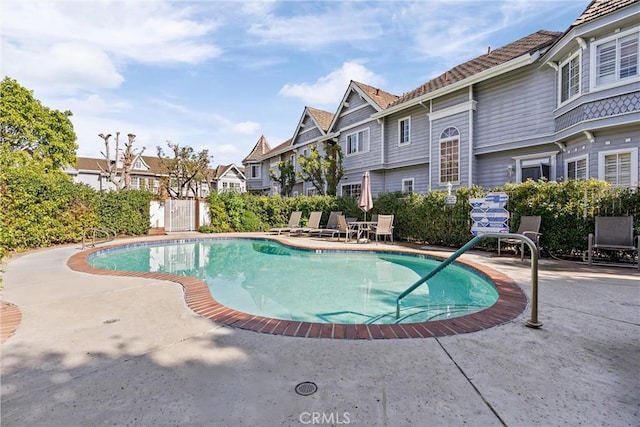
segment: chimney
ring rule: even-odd
[[[491,46],[488,46],[487,50],[487,54],[488,56],[491,52]]]
[[[375,94],[378,95],[379,95],[379,90],[377,87],[376,90]]]

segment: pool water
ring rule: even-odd
[[[396,297],[403,291],[439,264],[438,260],[415,255],[356,251],[318,251],[292,248],[273,241],[257,239],[212,239],[179,243],[145,244],[107,250],[95,254],[88,259],[89,265],[104,269],[143,272],[163,272],[196,277],[206,282],[213,298],[222,304],[241,312],[279,319],[322,323],[373,324],[420,322],[453,318],[480,311],[494,304],[498,298],[498,292],[491,282],[481,275],[463,266],[453,264],[403,299],[400,321],[395,318]]]

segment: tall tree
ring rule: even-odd
[[[42,163],[47,169],[56,169],[75,164],[77,145],[73,125],[69,118],[73,114],[68,110],[63,112],[43,106],[39,100],[34,97],[32,92],[19,84],[16,80],[6,77],[0,83],[0,144],[7,146],[13,151],[23,151],[27,153],[35,160]]]
[[[130,133],[127,135],[128,139],[124,144],[124,149],[120,150],[120,132],[116,132],[114,152],[112,158],[111,145],[111,134],[104,135],[102,133],[98,135],[105,142],[105,151],[101,152],[106,161],[106,169],[99,164],[98,165],[103,173],[107,175],[109,181],[113,183],[118,191],[123,190],[127,190],[131,188],[131,171],[135,159],[145,151],[145,146],[139,151],[133,148],[135,141],[136,135]]]
[[[294,166],[291,161],[281,161],[277,163],[278,172],[272,169],[269,170],[270,176],[271,179],[279,184],[280,194],[284,196],[291,196],[296,180],[296,174]]]
[[[312,146],[308,157],[302,156],[298,156],[298,163],[301,169],[298,174],[303,180],[312,184],[321,195],[336,195],[338,183],[344,175],[342,155],[340,146],[334,143],[327,143],[325,146],[325,155],[322,157],[316,145]]]
[[[167,145],[172,151],[173,157],[166,156],[162,148],[157,146],[158,157],[162,167],[167,175],[166,179],[163,183],[165,189],[171,197],[182,198],[198,195],[198,190],[200,185],[206,178],[210,160],[207,150],[203,150],[197,154],[192,147],[186,146],[182,147],[167,140]]]

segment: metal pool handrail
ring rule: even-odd
[[[523,235],[514,233],[488,233],[473,238],[448,258],[440,263],[436,268],[421,278],[399,295],[396,301],[396,319],[400,318],[400,310],[401,300],[412,292],[418,287],[437,274],[450,264],[456,259],[474,246],[481,240],[485,238],[510,238],[520,240],[527,244],[531,251],[531,282],[532,286],[531,293],[531,319],[525,322],[526,326],[534,328],[538,328],[543,325],[537,320],[538,286],[538,258],[539,256],[537,247],[531,239]]]
[[[116,236],[116,231],[106,228],[90,228],[84,230],[83,234],[82,243],[82,249],[85,249],[85,247],[94,247],[98,243],[104,243],[109,242],[114,240]],[[90,238],[91,244],[87,245],[89,238],[88,234],[90,234]],[[104,237],[100,237],[101,234]]]

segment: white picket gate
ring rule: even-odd
[[[164,225],[167,232],[184,231],[194,231],[196,228],[196,200],[191,200],[167,199],[165,203],[164,211],[165,217]]]

